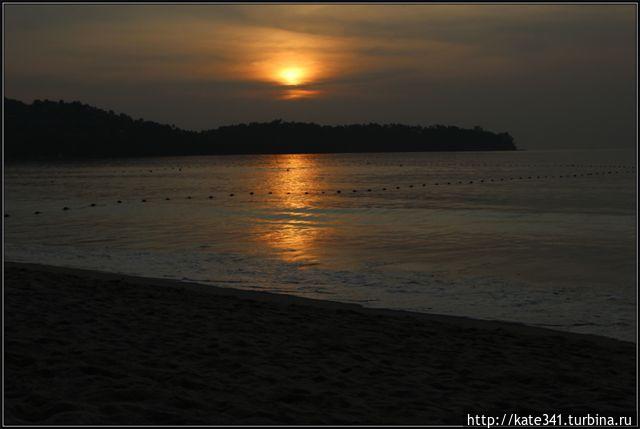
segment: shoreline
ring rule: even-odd
[[[30,164],[38,164],[57,165],[72,164],[80,162],[93,162],[97,163],[106,162],[116,162],[132,160],[151,159],[181,158],[196,157],[200,158],[204,157],[267,156],[308,155],[358,155],[401,154],[419,154],[423,153],[436,154],[467,153],[484,153],[507,152],[531,152],[530,150],[516,148],[518,149],[485,149],[443,150],[401,151],[383,151],[327,152],[271,152],[249,153],[217,153],[201,155],[195,154],[178,154],[166,155],[158,154],[154,155],[126,156],[94,157],[68,157],[63,159],[57,158],[16,158],[7,160],[4,165],[18,166]]]
[[[368,314],[413,317],[437,323],[449,323],[477,328],[492,329],[505,329],[511,332],[545,335],[545,334],[565,336],[582,336],[596,340],[621,342],[636,346],[634,341],[629,341],[603,335],[567,331],[544,327],[530,325],[522,322],[493,319],[483,319],[465,316],[418,312],[409,310],[369,307],[356,303],[351,303],[329,300],[302,297],[294,295],[264,291],[249,290],[212,285],[193,281],[125,274],[116,272],[25,262],[4,261],[5,265],[21,267],[61,274],[82,275],[99,280],[114,281],[125,281],[135,284],[168,287],[188,288],[194,291],[224,296],[231,296],[239,298],[283,304],[292,304],[313,306],[330,310],[340,310],[361,311]]]
[[[263,292],[234,289],[173,280],[148,278],[88,270],[5,261],[5,424],[466,424],[466,413],[509,412],[635,415],[635,343],[602,336],[564,332],[516,323],[384,309]]]

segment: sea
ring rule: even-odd
[[[636,342],[637,310],[637,221],[636,152],[621,150],[558,150],[552,151],[322,154],[172,157],[44,163],[13,163],[4,167],[4,261],[30,262],[187,281],[222,287],[253,290],[359,304],[365,306],[517,322],[564,331],[601,335]]]

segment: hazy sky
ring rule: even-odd
[[[391,122],[427,125],[435,123],[469,126],[480,125],[495,131],[510,131],[520,147],[531,149],[597,147],[634,147],[636,127],[636,5],[338,5],[36,5],[4,4],[5,96],[30,102],[34,99],[76,100],[127,114],[191,129],[204,129],[232,123],[281,119],[322,123]]]

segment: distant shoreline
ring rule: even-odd
[[[77,102],[34,101],[31,105],[5,97],[5,156],[7,160],[28,159],[112,158],[157,156],[303,154],[339,153],[445,152],[491,151],[513,151],[518,150],[510,133],[498,133],[478,127],[468,128],[438,124],[427,126],[373,123],[341,125],[325,125],[277,120],[225,126],[203,131],[189,131],[170,125],[137,119]]]
[[[635,402],[635,344],[599,336],[561,332],[517,324],[380,309],[259,292],[237,290],[169,280],[145,278],[85,270],[5,262],[5,423],[15,424],[465,424],[467,414],[518,411],[535,414],[561,412],[576,415],[634,416]]]
[[[5,160],[5,165],[13,165],[35,163],[54,163],[59,164],[94,161],[99,162],[148,159],[159,158],[208,157],[263,156],[309,155],[356,155],[379,154],[421,154],[425,153],[436,154],[465,153],[485,153],[506,152],[502,150],[462,150],[458,151],[398,151],[396,152],[390,151],[346,152],[297,152],[275,153],[237,153],[209,154],[195,155],[191,154],[177,155],[151,155],[107,157],[87,157],[65,158],[27,158],[9,159]],[[510,152],[521,152],[526,151],[526,149],[517,149]]]

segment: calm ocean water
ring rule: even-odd
[[[415,311],[514,321],[568,331],[600,334],[635,341],[636,329],[636,153],[620,151],[527,151],[504,153],[423,153],[245,156],[162,158],[56,164],[8,165],[5,169],[5,259],[189,280],[226,287],[258,290]]]

